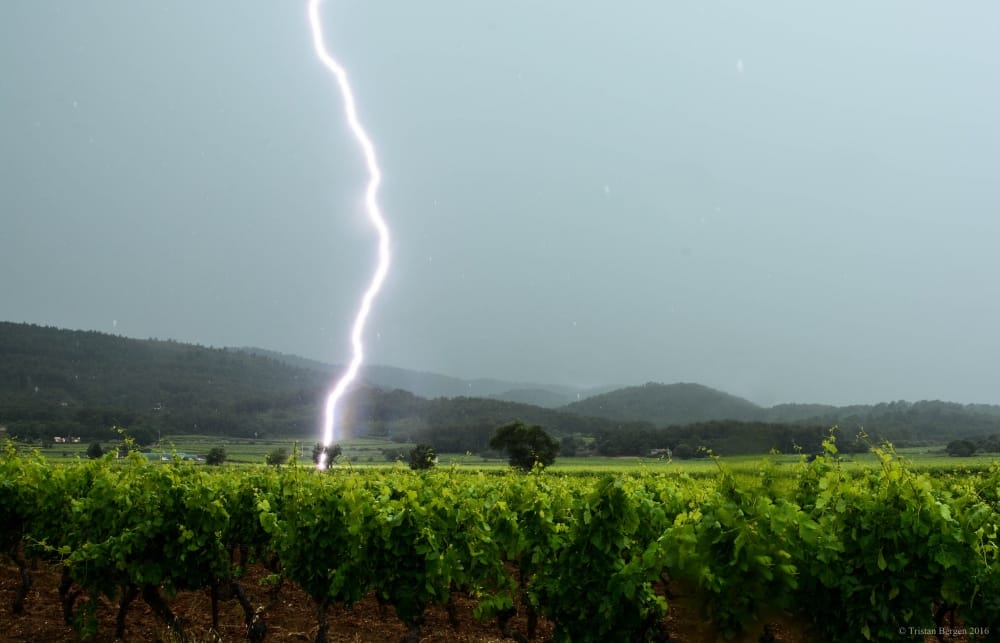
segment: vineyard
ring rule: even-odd
[[[692,602],[718,638],[767,636],[767,616],[787,613],[805,624],[814,640],[997,640],[1000,632],[1000,465],[983,471],[916,472],[888,448],[874,449],[881,465],[861,472],[842,469],[831,439],[824,457],[781,468],[763,465],[751,473],[731,473],[722,461],[713,477],[655,472],[589,475],[491,473],[462,470],[338,469],[321,473],[306,467],[211,468],[184,463],[151,464],[139,456],[57,466],[9,448],[0,457],[0,547],[17,588],[0,617],[16,619],[38,607],[30,588],[38,569],[57,572],[59,612],[79,639],[126,637],[130,618],[143,603],[179,641],[191,637],[171,602],[178,593],[197,590],[210,597],[203,618],[219,631],[219,603],[239,603],[244,624],[236,639],[267,640],[266,616],[258,605],[291,590],[309,598],[315,619],[309,637],[324,642],[336,633],[344,608],[373,599],[389,618],[399,618],[406,640],[419,641],[429,610],[451,610],[460,602],[499,637],[524,641],[544,635],[558,641],[691,640],[670,629],[669,613],[676,595]],[[110,607],[114,614],[111,625],[96,616]],[[265,569],[250,580],[249,569]]]

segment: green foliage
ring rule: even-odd
[[[573,505],[573,519],[553,553],[539,569],[530,589],[536,602],[555,624],[555,641],[622,641],[641,640],[652,634],[666,610],[666,601],[654,592],[651,585],[664,567],[665,557],[658,541],[641,538],[645,510],[662,511],[643,497],[644,490],[620,478],[605,477]]]
[[[98,459],[105,453],[100,443],[95,442],[90,444],[86,451],[87,457],[91,459]]]
[[[946,451],[950,456],[969,457],[973,455],[976,451],[976,444],[968,440],[961,439],[949,442],[946,447]]]
[[[752,622],[764,608],[780,609],[789,607],[798,586],[797,569],[794,563],[794,534],[804,517],[798,506],[782,498],[773,500],[767,488],[749,489],[738,483],[726,469],[720,467],[718,485],[695,498],[689,509],[678,514],[662,537],[666,566],[671,575],[694,589],[703,610],[727,637],[737,634],[744,623]]]
[[[533,615],[547,616],[559,641],[628,641],[663,637],[665,601],[658,580],[665,575],[681,594],[693,597],[723,638],[753,634],[739,630],[773,610],[786,610],[812,620],[817,641],[897,640],[899,628],[938,628],[949,608],[970,628],[1000,628],[1000,464],[979,472],[916,473],[886,445],[872,449],[880,465],[853,473],[842,466],[833,437],[825,441],[823,455],[796,465],[763,466],[751,474],[732,474],[718,459],[719,472],[711,477],[643,472],[615,475],[502,474],[435,469],[418,475],[403,467],[318,473],[307,467],[204,468],[181,462],[151,464],[135,453],[119,464],[106,457],[65,466],[47,464],[38,454],[20,455],[9,445],[0,452],[0,549],[63,567],[90,601],[78,605],[73,616],[81,634],[95,635],[91,607],[117,600],[131,589],[147,592],[203,589],[238,576],[241,564],[230,561],[230,552],[245,550],[262,559],[277,559],[282,577],[300,586],[323,609],[334,602],[349,605],[372,591],[414,629],[429,604],[447,604],[456,590],[474,598],[479,619],[504,618],[515,605]]]
[[[559,450],[559,443],[547,434],[542,427],[535,425],[527,425],[519,421],[509,423],[498,427],[490,441],[489,446],[493,449],[500,451],[506,451],[509,455],[509,461],[511,466],[525,471],[529,471],[536,467],[544,467],[553,463]]]
[[[409,484],[383,485],[374,490],[374,508],[372,538],[368,542],[373,587],[380,598],[395,607],[396,613],[403,622],[411,626],[417,622],[429,602],[448,603],[456,553],[449,545],[454,530],[449,529],[449,513],[445,509],[452,494],[438,485],[430,487],[418,477],[406,479]]]
[[[219,539],[229,518],[213,478],[190,466],[178,463],[152,466],[136,453],[120,466],[104,458],[76,466],[43,468],[28,462],[21,469],[18,482],[33,490],[32,504],[25,514],[25,554],[63,564],[71,579],[88,594],[90,601],[83,603],[74,618],[81,636],[90,633],[95,623],[89,610],[101,596],[114,601],[128,588],[139,588],[151,595],[161,588],[167,592],[208,587],[214,580],[228,577],[228,552]]]
[[[369,589],[369,561],[362,554],[370,540],[369,527],[373,510],[373,498],[360,478],[336,478],[336,493],[332,493],[335,480],[327,476],[306,476],[293,468],[279,479],[270,493],[260,492],[257,504],[261,523],[281,561],[283,574],[298,584],[320,604],[339,601],[351,604],[360,599]]]
[[[410,451],[409,458],[409,465],[412,470],[424,470],[432,468],[437,464],[437,456],[435,450],[430,445],[424,444],[418,444]]]
[[[225,462],[227,455],[225,448],[220,446],[221,447],[214,447],[209,450],[205,457],[205,464],[216,466],[221,465]]]
[[[929,606],[956,606],[960,612],[975,605],[980,583],[996,581],[984,578],[981,561],[989,561],[995,541],[983,551],[982,515],[973,521],[979,534],[975,537],[963,529],[963,521],[957,518],[950,494],[926,476],[911,471],[888,447],[872,448],[882,467],[854,479],[845,475],[831,458],[836,452],[831,440],[827,444],[827,454],[806,465],[800,475],[798,497],[807,516],[799,525],[800,548],[801,596],[811,601],[817,628],[832,640],[843,640],[844,632],[859,633],[867,640],[890,640],[897,636],[900,627],[931,630],[940,625]],[[997,612],[986,621],[977,621],[977,627],[997,620]]]
[[[283,464],[287,464],[289,460],[289,456],[288,449],[284,447],[276,447],[265,455],[265,463],[274,466],[279,466]]]
[[[4,554],[16,552],[35,512],[38,501],[33,483],[43,477],[47,471],[39,455],[20,457],[10,442],[0,443],[0,526],[0,551]]]

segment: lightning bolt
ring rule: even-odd
[[[319,16],[319,6],[322,0],[309,0],[308,15],[316,55],[325,67],[335,76],[342,98],[347,123],[364,157],[369,176],[364,203],[367,216],[378,235],[378,252],[376,269],[359,305],[351,332],[352,358],[347,368],[328,395],[325,405],[323,435],[323,446],[328,448],[334,441],[337,404],[356,377],[364,358],[363,334],[372,304],[383,284],[388,273],[390,262],[390,239],[389,230],[377,201],[377,194],[381,179],[381,171],[378,165],[374,145],[358,118],[354,97],[345,68],[327,51]],[[318,467],[321,471],[327,467],[325,450],[319,459]]]

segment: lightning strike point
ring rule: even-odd
[[[322,0],[309,0],[308,15],[316,56],[335,78],[342,97],[346,122],[364,158],[369,178],[365,195],[365,213],[378,235],[378,248],[376,269],[359,305],[351,332],[352,360],[325,400],[322,446],[328,447],[334,442],[337,404],[356,377],[364,358],[363,334],[373,301],[379,292],[388,273],[390,262],[390,239],[389,230],[378,203],[377,194],[381,179],[381,171],[378,165],[374,145],[358,118],[353,92],[345,68],[327,51],[319,16],[319,6]],[[318,459],[317,468],[323,470],[328,466],[325,448]]]

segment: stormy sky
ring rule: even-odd
[[[1000,4],[984,1],[701,2],[537,0],[393,2],[328,0],[322,9],[329,47],[347,67],[385,174],[380,200],[393,231],[394,264],[367,331],[370,362],[454,375],[578,385],[698,382],[766,404],[788,402],[852,403],[925,399],[1000,403]],[[0,319],[220,346],[257,346],[336,363],[347,359],[353,311],[372,269],[375,238],[361,211],[364,166],[344,122],[339,93],[312,50],[304,2],[251,0],[207,2],[13,0],[0,6]]]

